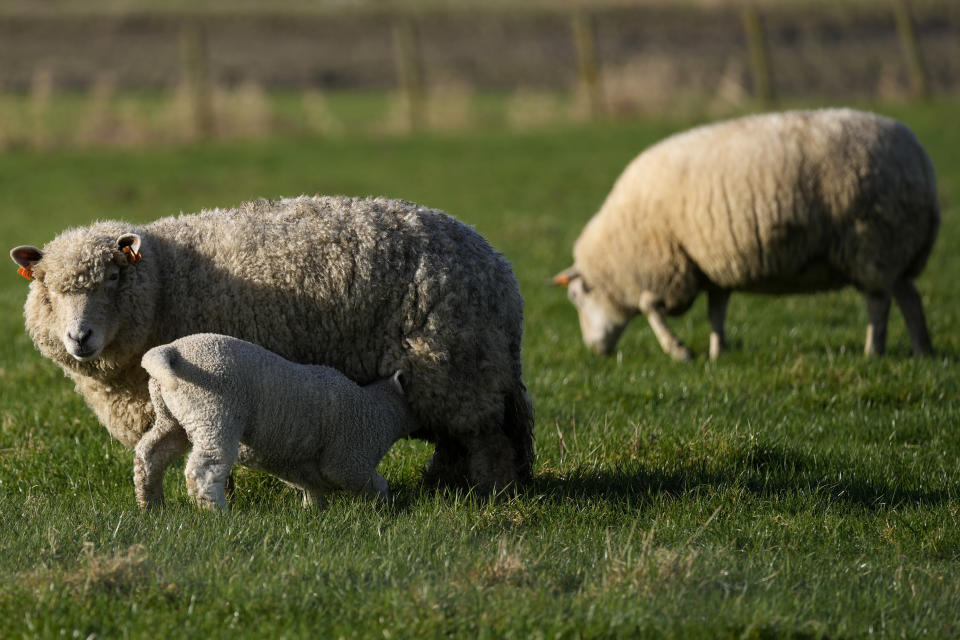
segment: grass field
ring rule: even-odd
[[[960,270],[960,124],[956,102],[877,108],[912,125],[937,166],[945,217],[936,249],[919,283],[938,357],[913,360],[900,315],[892,317],[888,358],[867,362],[861,355],[867,313],[854,290],[790,299],[734,295],[728,320],[731,349],[718,364],[705,360],[708,330],[703,299],[672,326],[699,355],[693,363],[674,363],[664,356],[642,318],[629,327],[615,358],[592,358],[581,344],[574,310],[548,277],[570,263],[570,246],[628,159],[680,125],[649,122],[575,126],[534,133],[321,141],[302,139],[154,150],[19,152],[0,154],[0,235],[8,246],[44,243],[65,227],[105,217],[139,221],[259,197],[308,193],[387,194],[442,208],[475,226],[512,261],[526,299],[525,376],[537,408],[535,481],[518,496],[478,497],[427,492],[418,480],[431,449],[420,442],[400,442],[380,467],[398,497],[389,508],[342,495],[323,512],[303,511],[295,493],[265,475],[240,470],[231,514],[199,513],[187,503],[180,463],[166,475],[168,506],[162,513],[139,514],[132,491],[132,454],[110,438],[56,367],[38,355],[24,331],[21,310],[27,287],[11,262],[0,282],[0,627],[1,638],[228,637],[727,637],[731,638],[954,637],[960,634],[960,377],[960,306],[955,298]]]

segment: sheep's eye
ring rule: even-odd
[[[113,273],[112,273],[108,276],[108,280],[112,282],[113,281],[117,281],[119,278],[119,273],[115,272]]]

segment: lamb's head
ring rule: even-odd
[[[71,358],[78,363],[91,362],[101,357],[131,318],[124,299],[133,295],[133,273],[140,258],[141,237],[134,233],[99,234],[87,228],[70,230],[57,237],[41,250],[32,246],[19,246],[11,251],[11,257],[21,267],[20,273],[33,281],[25,309],[28,330],[40,350],[47,356],[65,365]]]
[[[603,288],[587,281],[575,264],[554,276],[553,283],[567,288],[568,297],[577,310],[583,339],[586,346],[599,355],[609,355],[614,349],[632,315],[612,299]]]

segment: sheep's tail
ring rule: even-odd
[[[533,430],[534,424],[534,413],[531,399],[522,380],[518,380],[516,386],[505,397],[504,431],[513,446],[515,458],[515,468],[519,482],[528,482],[532,477],[532,472],[534,457]]]
[[[159,382],[161,387],[172,391],[178,388],[178,379],[172,366],[180,356],[173,345],[164,345],[150,350],[142,357],[141,366],[154,378]]]

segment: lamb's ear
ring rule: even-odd
[[[43,253],[37,248],[33,246],[18,246],[10,251],[10,255],[14,262],[19,265],[18,273],[30,281],[33,278],[32,273],[32,267],[42,259]]]
[[[140,236],[134,233],[129,233],[120,236],[117,240],[117,244],[120,251],[126,255],[129,264],[134,264],[138,262],[143,258],[139,251],[141,244],[141,240]]]
[[[397,370],[391,378],[391,382],[395,387],[400,394],[403,395],[405,394],[406,379],[402,371],[403,370]]]
[[[572,266],[555,275],[552,279],[553,284],[566,287],[576,278],[580,277],[580,273],[576,266]]]

